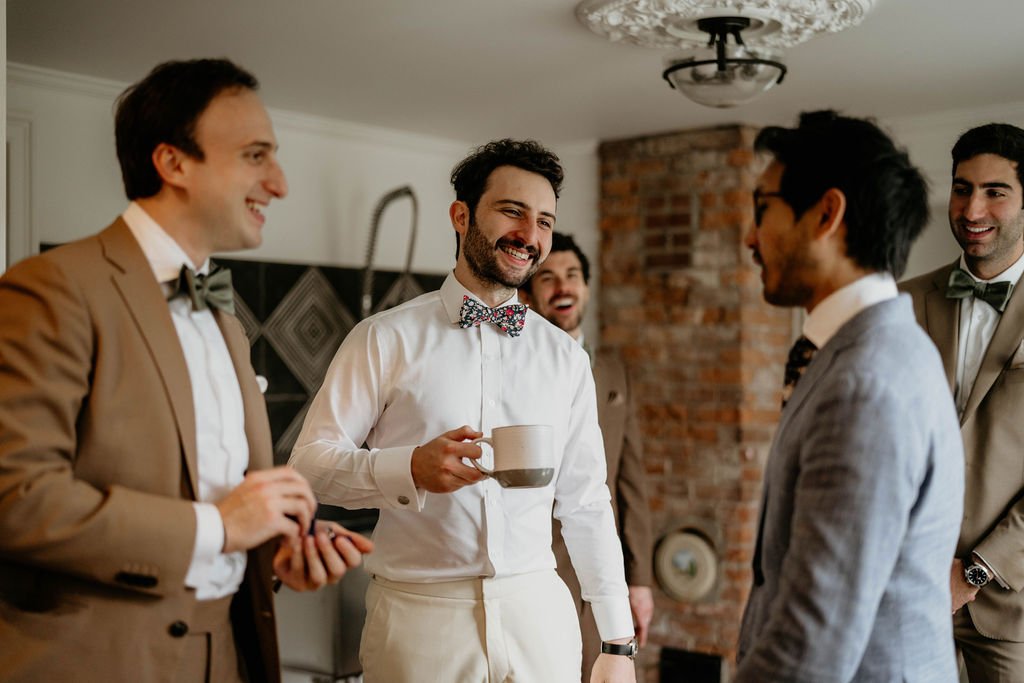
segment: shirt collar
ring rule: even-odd
[[[206,274],[209,269],[209,258],[197,270],[189,257],[179,244],[139,205],[133,200],[123,213],[122,217],[140,246],[158,282],[168,282],[178,278],[182,265],[186,265],[201,274]]]
[[[481,299],[465,288],[451,271],[446,278],[440,289],[441,298],[450,322],[458,323],[460,319],[460,313],[464,297],[467,296],[478,301],[485,306]],[[513,292],[510,298],[494,307],[499,308],[506,305],[519,303],[517,293]]]
[[[898,291],[894,278],[888,272],[878,272],[864,276],[832,293],[818,304],[808,316],[803,325],[803,334],[820,349],[827,343],[844,324],[863,310],[875,304],[898,297]]]
[[[1004,271],[996,276],[988,280],[984,280],[977,277],[970,271],[966,263],[963,252],[960,257],[959,267],[965,272],[969,274],[975,281],[984,283],[1006,281],[1016,284],[1024,273],[1024,255],[1018,258],[1016,262]]]

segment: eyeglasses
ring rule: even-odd
[[[775,198],[783,198],[782,192],[763,192],[755,189],[754,194],[754,220],[756,226],[760,226],[765,211],[767,207],[760,200],[774,197]]]

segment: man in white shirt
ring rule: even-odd
[[[163,63],[119,97],[115,122],[117,150],[130,207],[101,233],[14,265],[0,280],[0,679],[7,681],[275,682],[280,680],[271,589],[272,573],[295,590],[308,590],[339,579],[371,546],[367,540],[325,522],[307,536],[317,504],[307,482],[293,469],[273,466],[267,411],[250,363],[248,341],[235,316],[229,274],[210,272],[210,254],[258,246],[264,221],[263,208],[288,192],[271,123],[258,95],[256,78],[224,59]]]
[[[1021,449],[1024,442],[1024,381],[1024,295],[1019,292],[1024,263],[1024,130],[1008,124],[989,124],[969,130],[960,137],[952,151],[952,181],[948,213],[951,230],[963,251],[958,261],[904,283],[902,288],[913,296],[917,318],[939,348],[958,410],[967,463],[964,514],[957,550],[950,573],[954,634],[970,683],[1024,680],[1024,480],[1021,476]]]
[[[909,297],[898,297],[894,277],[903,272],[911,244],[928,221],[927,184],[905,154],[873,123],[822,111],[803,114],[796,129],[768,127],[759,132],[754,148],[772,156],[754,191],[754,222],[744,239],[761,271],[764,299],[775,306],[800,306],[808,312],[803,331],[787,361],[780,422],[765,464],[764,490],[753,564],[754,582],[742,621],[735,682],[843,683],[860,682],[955,683],[957,678],[950,620],[948,570],[956,541],[963,495],[963,461],[954,408],[936,349],[915,321]]]
[[[571,235],[554,231],[550,255],[520,291],[520,298],[539,314],[574,338],[583,346],[591,360],[598,401],[598,417],[603,436],[607,468],[607,482],[612,495],[612,504],[623,551],[630,604],[639,647],[645,645],[654,607],[651,585],[653,580],[651,523],[642,442],[635,415],[627,369],[617,349],[591,348],[583,337],[582,322],[590,296],[590,268],[588,259]],[[555,520],[553,530],[555,555],[559,574],[572,591],[580,621],[583,644],[582,682],[589,681],[589,672],[601,649],[601,642],[590,606],[580,595],[580,586],[561,536],[561,525]]]
[[[345,339],[308,414],[290,462],[309,479],[321,502],[382,509],[374,535],[377,549],[366,568],[374,577],[367,594],[367,617],[360,652],[367,683],[571,681],[579,679],[580,635],[572,599],[555,572],[551,545],[551,514],[561,520],[570,553],[607,650],[594,665],[592,681],[633,681],[633,630],[620,550],[609,501],[593,383],[587,355],[572,339],[517,302],[517,290],[549,252],[562,173],[557,157],[533,141],[501,140],[487,144],[456,166],[451,178],[457,195],[449,212],[458,243],[456,267],[439,290],[362,321]],[[497,427],[520,424],[551,424],[557,461],[554,481],[541,489],[505,489],[466,462],[481,457],[481,449],[469,441]]]

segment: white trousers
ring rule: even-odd
[[[553,569],[508,577],[475,579],[436,583],[402,583],[375,577],[366,591],[367,616],[359,649],[365,683],[579,683],[581,660],[581,640],[577,617],[570,593]]]

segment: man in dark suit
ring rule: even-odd
[[[1024,680],[1024,473],[1021,464],[1024,424],[1019,411],[1024,404],[1024,297],[1018,285],[1024,266],[1024,130],[1008,124],[989,124],[964,132],[952,150],[952,186],[949,198],[949,227],[964,252],[955,262],[902,284],[903,289],[912,295],[917,319],[938,347],[959,414],[966,459],[964,518],[950,576],[954,632],[971,683]]]
[[[745,240],[761,270],[764,298],[773,305],[805,308],[808,318],[787,362],[782,415],[766,462],[763,499],[753,567],[754,583],[743,618],[735,683],[786,681],[790,683],[892,683],[955,683],[957,678],[950,620],[948,570],[955,546],[963,496],[963,461],[955,413],[936,349],[915,321],[909,297],[899,297],[894,278],[903,272],[911,244],[927,223],[926,182],[904,153],[873,123],[822,111],[802,115],[797,129],[768,127],[759,133],[754,147],[772,156],[754,191],[754,222]]]
[[[239,321],[229,312],[233,299],[227,273],[208,272],[210,254],[259,245],[266,204],[288,192],[271,123],[256,93],[256,79],[225,59],[164,63],[120,96],[116,114],[117,150],[130,207],[103,232],[17,264],[0,279],[0,679],[7,681],[279,681],[270,573],[299,591],[337,580],[371,545],[334,524],[321,524],[314,536],[306,536],[317,505],[307,482],[290,467],[273,467],[267,412],[250,363],[248,343]]]
[[[598,419],[603,436],[607,466],[607,482],[612,495],[612,504],[622,545],[630,604],[639,645],[645,645],[654,607],[652,592],[652,539],[645,470],[642,461],[642,444],[634,413],[628,376],[620,356],[611,349],[594,349],[584,341],[581,324],[589,298],[589,260],[570,235],[553,232],[551,252],[536,273],[520,291],[520,298],[537,312],[583,344],[591,358],[598,400]],[[601,650],[601,642],[589,603],[582,599],[580,586],[561,535],[559,522],[554,520],[553,545],[559,574],[572,591],[579,612],[583,642],[583,681],[590,680],[587,675]]]

